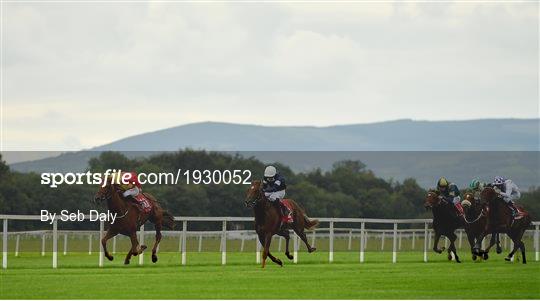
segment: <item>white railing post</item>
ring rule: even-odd
[[[200,253],[202,250],[202,234],[199,234],[198,245],[198,252]],[[242,236],[242,238],[241,251],[243,251],[243,250],[244,245],[243,247],[244,240]]]
[[[19,255],[19,247],[20,239],[20,235],[17,235],[16,238],[15,256],[16,257],[20,256]]]
[[[427,249],[428,251],[428,224],[427,221],[424,225],[424,262],[428,262]]]
[[[360,242],[360,262],[363,263],[365,258],[364,259],[365,245],[365,222],[363,222],[361,223]]]
[[[329,263],[331,263],[333,262],[333,258],[334,252],[333,253],[334,239],[334,222],[332,221],[330,222],[329,239]]]
[[[104,221],[100,221],[99,228],[99,244],[98,244],[100,252],[99,253],[98,267],[103,267],[104,261],[104,251],[102,245],[101,247],[101,242],[103,238],[104,226]],[[138,255],[142,257],[143,254]]]
[[[140,226],[139,241],[139,247],[144,244],[145,234],[144,228],[144,224]],[[138,263],[139,265],[143,265],[144,261],[144,253],[142,253],[138,255],[139,257]]]
[[[89,247],[88,254],[91,255],[92,253],[92,234],[89,234]]]
[[[350,251],[352,248],[352,229],[349,230],[348,243],[348,250]]]
[[[224,265],[226,264],[226,244],[227,232],[226,234],[227,228],[227,224],[226,220],[223,220],[222,225],[222,235],[221,239],[222,243],[221,242],[222,248],[221,260],[223,266]]]
[[[45,256],[45,235],[47,234],[43,233],[42,236],[41,254],[41,256]]]
[[[57,268],[58,258],[58,236],[57,225],[57,221],[56,217],[53,221],[53,247],[52,266],[53,268]]]
[[[278,252],[281,252],[282,244],[283,237],[279,236],[278,237]]]
[[[8,231],[8,220],[7,218],[3,220],[3,234],[2,241],[3,239],[2,254],[2,268],[5,269],[7,268],[7,255],[8,257],[7,251],[8,239],[7,241]]]
[[[112,253],[115,254],[116,254],[116,240],[117,236],[114,236],[113,238],[112,249]]]
[[[540,225],[536,225],[535,228],[535,239],[536,237],[535,246],[535,260],[538,261],[540,260],[540,252],[539,248],[540,240]]]
[[[293,259],[293,263],[297,263],[298,261],[298,235],[294,234],[293,247],[293,254],[294,258]]]
[[[315,247],[316,239],[316,229],[313,229],[312,232],[312,237],[311,246],[314,247]]]
[[[381,236],[381,251],[384,251],[385,235],[385,231],[383,229]]]
[[[187,220],[184,220],[183,222],[181,240],[181,263],[182,265],[186,265],[186,245],[187,227]]]
[[[415,248],[415,237],[416,239],[415,235],[415,231],[413,231],[412,234],[412,238],[411,249],[414,250]]]
[[[393,249],[392,258],[392,262],[395,263],[397,262],[397,223],[394,223],[393,236]]]
[[[67,233],[65,233],[64,236],[63,252],[63,255],[67,255],[67,243],[68,245]]]
[[[257,235],[256,236],[255,240],[256,244],[256,263],[259,264],[261,263],[261,244]]]

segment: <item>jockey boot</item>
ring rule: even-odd
[[[284,217],[289,217],[290,213],[289,209],[283,204],[280,201],[282,213],[283,218]]]
[[[282,206],[280,200],[276,200],[272,202],[271,203],[273,204],[277,211],[280,216],[279,215],[280,219],[281,220],[284,215],[283,212]]]
[[[512,215],[513,218],[517,217],[518,213],[517,208],[516,210],[515,206],[513,202],[508,202],[507,204],[511,211]]]
[[[459,202],[455,204],[455,208],[456,208],[460,216],[463,216],[464,214],[464,210],[460,202]]]

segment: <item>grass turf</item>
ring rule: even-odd
[[[180,256],[177,252],[160,253],[159,263],[150,263],[149,253],[145,253],[145,265],[139,266],[136,256],[128,267],[123,265],[124,254],[116,254],[114,262],[105,261],[105,268],[97,268],[97,254],[71,253],[65,256],[59,254],[59,269],[51,269],[51,255],[42,256],[33,253],[21,253],[19,257],[9,256],[8,269],[0,272],[0,294],[2,299],[229,299],[361,299],[540,299],[540,263],[534,261],[534,253],[528,253],[529,264],[504,262],[503,255],[493,254],[488,261],[472,262],[469,255],[462,253],[463,263],[448,262],[445,255],[430,253],[428,263],[422,262],[423,254],[419,252],[399,252],[397,264],[391,264],[392,252],[366,252],[366,263],[358,263],[358,252],[335,252],[333,264],[327,263],[328,254],[323,252],[308,254],[300,252],[298,265],[288,261],[282,253],[274,253],[286,263],[283,269],[270,262],[265,270],[255,263],[255,252],[237,252],[227,253],[227,265],[221,266],[221,254],[217,252],[188,253],[187,266],[179,266]]]

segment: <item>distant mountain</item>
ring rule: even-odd
[[[298,126],[263,126],[208,122],[184,125],[129,137],[86,151],[67,153],[46,159],[10,164],[12,169],[24,172],[56,171],[60,172],[85,170],[89,159],[106,150],[122,151],[131,156],[143,156],[163,151],[175,151],[186,148],[220,151],[232,151],[254,156],[266,162],[280,161],[297,170],[307,170],[315,168],[329,169],[334,161],[345,159],[360,159],[375,172],[386,178],[401,180],[407,177],[416,177],[423,186],[431,185],[432,178],[443,174],[453,176],[456,181],[465,183],[472,176],[491,177],[494,172],[514,173],[525,182],[526,187],[540,185],[539,175],[540,165],[540,119],[487,119],[463,121],[424,121],[402,120],[376,123],[320,127]],[[334,151],[326,153],[298,153],[298,151]],[[465,162],[476,169],[468,171],[463,170]],[[486,156],[477,151],[500,151]],[[435,151],[428,154],[414,151]]]
[[[189,124],[129,137],[92,149],[94,150],[147,151],[168,151],[189,147],[197,149],[239,151],[312,150],[351,151],[365,151],[369,150],[384,151],[426,150],[430,151],[437,150],[449,151],[456,150],[539,150],[540,119],[488,119],[484,120],[456,121],[423,121],[403,120],[375,123],[322,127],[300,126],[263,126],[208,122]]]

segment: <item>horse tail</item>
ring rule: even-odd
[[[319,220],[317,219],[310,219],[306,216],[308,215],[304,215],[304,228],[308,230],[312,230],[316,228],[319,224]]]
[[[173,215],[172,215],[168,212],[167,211],[163,211],[163,225],[167,228],[171,230],[175,229],[174,228],[174,219]]]

